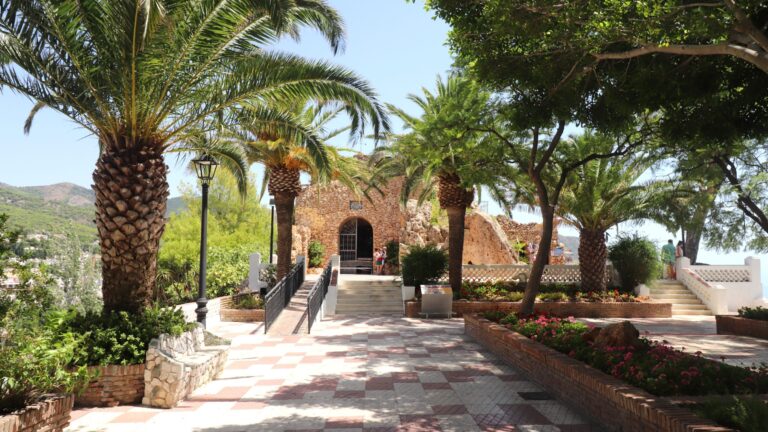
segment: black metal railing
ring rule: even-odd
[[[264,301],[265,317],[264,322],[265,334],[269,328],[277,319],[285,307],[289,305],[292,298],[304,282],[304,262],[302,261],[296,263],[286,276],[277,283],[267,294]]]
[[[307,307],[308,333],[311,333],[311,329],[314,321],[319,314],[324,300],[327,294],[331,279],[332,264],[330,261],[313,287],[308,294]]]

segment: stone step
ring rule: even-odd
[[[382,285],[389,286],[401,286],[401,281],[395,280],[343,280],[343,279],[339,281],[339,285],[359,286],[363,285],[364,286],[378,286]]]
[[[708,313],[709,309],[704,305],[682,305],[672,304],[672,310],[673,314],[683,311],[698,311],[704,313]]]
[[[699,299],[695,297],[689,298],[681,298],[669,299],[663,298],[653,297],[653,301],[654,300],[664,303],[679,304],[703,304]]]
[[[344,308],[358,308],[362,309],[369,308],[379,308],[383,307],[390,308],[403,308],[403,302],[378,302],[374,303],[354,302],[337,302],[337,309],[341,307]]]
[[[698,298],[693,294],[689,292],[688,293],[660,294],[651,294],[650,298],[659,299],[661,298],[666,299],[677,299],[694,298]]]
[[[673,310],[671,315],[687,315],[706,316],[710,316],[715,315],[708,310]]]
[[[356,291],[354,292],[363,291],[375,291],[379,290],[390,291],[401,291],[401,286],[345,286],[343,285],[338,287],[338,291]]]
[[[375,314],[403,314],[402,308],[398,309],[371,309],[367,310],[353,309],[341,309],[337,308],[335,315],[347,315],[368,314],[366,315]]]
[[[690,291],[685,287],[664,287],[662,288],[654,287],[649,289],[652,292],[677,292],[679,291],[686,292]]]

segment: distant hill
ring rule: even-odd
[[[20,228],[29,233],[58,233],[68,230],[72,230],[84,241],[89,243],[96,239],[96,230],[93,222],[95,209],[94,207],[95,195],[91,189],[83,187],[70,183],[62,183],[40,186],[18,187],[0,183],[0,213],[5,213],[10,216],[9,223],[15,227]],[[168,205],[168,214],[180,211],[186,208],[181,197],[169,198]]]

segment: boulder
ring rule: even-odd
[[[630,321],[625,321],[618,323],[609,325],[599,331],[594,340],[594,345],[599,346],[626,347],[629,346],[637,346],[639,343],[639,332]]]

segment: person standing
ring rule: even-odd
[[[379,274],[380,270],[380,265],[381,253],[379,248],[376,248],[373,255],[374,263],[374,274]]]
[[[675,256],[676,260],[685,256],[684,251],[684,245],[683,241],[678,241],[675,252]]]
[[[380,274],[384,275],[384,270],[387,257],[387,255],[386,248],[381,248],[380,251],[380,258],[381,262],[380,267]]]
[[[675,266],[675,261],[676,249],[673,243],[673,239],[669,239],[667,244],[664,245],[661,250],[661,256],[662,262],[665,267],[666,273],[665,277],[668,279],[676,279]]]

